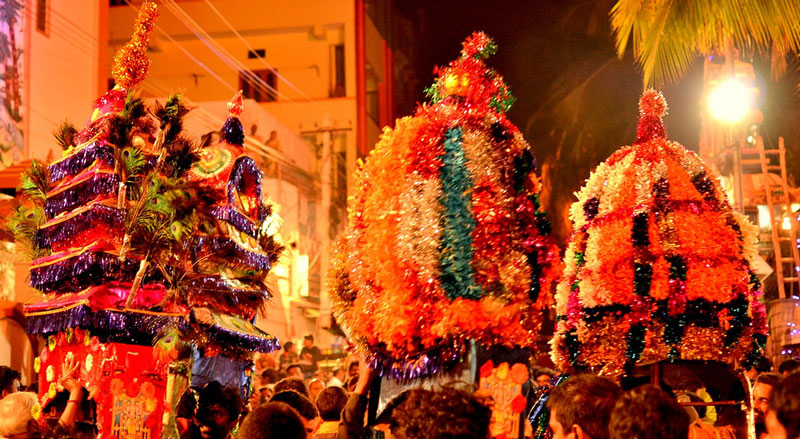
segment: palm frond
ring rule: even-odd
[[[27,198],[37,205],[43,205],[49,188],[49,179],[47,166],[43,163],[34,159],[29,169],[23,172],[20,183],[17,189],[22,196]]]
[[[781,55],[800,49],[800,3],[782,0],[655,0],[645,2],[638,0],[619,0],[610,12],[611,25],[615,35],[617,52],[620,57],[624,56],[631,41],[633,54],[643,71],[645,85],[661,85],[678,80],[690,67],[699,55],[706,55],[716,48],[731,44],[742,50],[750,50],[773,56],[773,76],[785,72],[785,63],[780,62]]]

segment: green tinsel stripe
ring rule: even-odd
[[[462,131],[461,126],[449,129],[445,137],[443,163],[440,177],[442,181],[442,195],[440,200],[443,210],[440,221],[442,229],[442,238],[440,255],[442,271],[440,275],[440,281],[448,297],[452,299],[459,297],[471,299],[479,299],[483,292],[475,280],[471,263],[473,256],[473,246],[472,233],[476,226],[476,222],[471,212],[471,195],[473,182],[465,163],[465,158],[462,142]]]

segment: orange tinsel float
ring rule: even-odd
[[[598,166],[578,195],[578,201],[572,205],[573,234],[565,256],[565,270],[557,289],[557,328],[552,344],[553,361],[566,372],[595,367],[605,374],[616,376],[635,363],[673,359],[741,362],[746,366],[757,361],[766,341],[767,327],[760,283],[749,267],[756,253],[754,226],[742,215],[732,210],[719,184],[698,156],[666,138],[662,121],[667,106],[662,94],[649,89],[640,100],[640,118],[635,145],[623,147]]]
[[[432,374],[460,360],[469,338],[487,346],[496,345],[529,347],[535,343],[544,310],[551,304],[550,283],[557,275],[558,253],[549,236],[550,226],[539,206],[538,194],[540,186],[531,148],[504,115],[514,100],[502,78],[483,62],[497,47],[484,33],[476,33],[466,40],[460,58],[438,72],[438,79],[428,91],[432,103],[418,107],[415,116],[398,120],[394,129],[387,128],[357,176],[358,184],[350,207],[348,232],[338,246],[332,273],[332,302],[338,321],[369,355],[373,364],[382,374],[399,380]]]

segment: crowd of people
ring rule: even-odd
[[[480,394],[445,386],[436,390],[418,389],[408,390],[393,399],[377,420],[367,425],[367,410],[371,399],[370,388],[377,375],[364,361],[350,360],[345,368],[329,370],[318,366],[321,356],[312,336],[306,336],[301,353],[289,341],[277,357],[266,355],[256,357],[254,381],[249,401],[242,401],[240,389],[224,386],[215,381],[184,393],[176,409],[176,423],[181,439],[350,439],[366,437],[391,437],[400,439],[491,438],[492,400]],[[556,380],[557,372],[536,366],[532,367],[526,393],[530,403],[546,394],[548,436],[556,439],[747,439],[747,417],[752,415],[757,439],[800,439],[800,361],[792,359],[783,362],[776,372],[762,371],[753,380],[749,409],[737,405],[713,406],[705,396],[702,388],[687,390],[643,384],[624,390],[619,384],[608,378],[587,374]],[[20,372],[0,366],[0,436],[8,439],[67,438],[92,439],[93,431],[79,425],[89,424],[93,415],[88,395],[74,374],[77,364],[73,359],[67,359],[62,370],[63,401],[55,397],[53,406],[43,409],[51,422],[40,423],[33,419],[32,410],[38,399],[36,394],[24,386]]]

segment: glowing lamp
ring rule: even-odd
[[[711,93],[709,97],[709,108],[713,116],[716,118],[729,123],[736,123],[742,120],[751,109],[753,94],[751,88],[740,81],[736,79],[730,78],[719,84]]]

